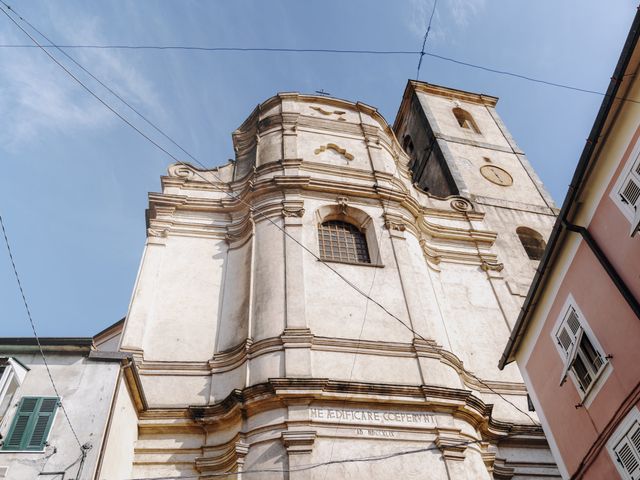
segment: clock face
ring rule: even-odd
[[[513,184],[513,179],[509,173],[505,170],[499,167],[492,165],[485,165],[480,168],[480,172],[484,178],[495,184],[502,186],[509,186]]]

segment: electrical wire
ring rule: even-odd
[[[373,456],[351,459],[335,460],[313,464],[303,465],[297,468],[287,469],[265,469],[245,470],[241,472],[205,473],[199,476],[180,476],[158,477],[138,477],[128,480],[179,480],[198,479],[202,476],[209,477],[226,477],[234,475],[238,475],[242,476],[251,474],[282,473],[292,473],[312,470],[326,465],[373,462],[398,457],[417,454],[436,450],[441,451],[442,449],[436,446],[407,450]],[[474,440],[452,444],[450,448],[460,447],[464,447],[482,442],[482,440]]]
[[[379,55],[415,55],[422,52],[410,50],[382,50],[360,49],[340,49],[318,48],[279,48],[257,47],[216,47],[177,45],[110,45],[88,44],[83,45],[73,44],[55,44],[50,41],[50,44],[43,44],[42,47],[47,48],[87,49],[124,50],[173,50],[194,51],[217,52],[261,52],[284,53],[325,53],[348,54]],[[28,44],[0,44],[0,48],[38,48],[37,46]]]
[[[2,216],[0,213],[0,224],[11,264],[28,318],[32,330],[37,343],[38,348],[49,378],[51,384],[58,400],[58,402],[75,440],[81,449],[82,445],[76,432],[72,424],[66,409],[62,401],[62,398],[55,383],[43,349],[39,338],[31,312],[16,265]]]
[[[363,318],[356,346],[356,350],[354,354],[348,381],[351,382],[355,368],[356,362],[360,347],[369,309],[369,298],[366,297]],[[332,462],[334,450],[338,429],[342,423],[342,419],[339,419],[338,423],[335,428],[330,450],[329,458],[329,462]],[[372,279],[367,296],[370,297],[373,290],[378,269],[376,268],[373,272]],[[376,251],[375,263],[380,265],[382,254],[381,244],[380,246]],[[381,202],[384,212],[386,213],[388,206],[384,202],[383,198]],[[347,405],[348,399],[346,396],[342,403],[342,409]],[[326,479],[329,469],[329,463],[323,476],[323,480]],[[382,230],[385,226],[381,224],[380,236],[382,236]],[[394,170],[393,177],[397,172],[397,166],[395,172]]]
[[[431,29],[432,23],[436,9],[438,0],[434,0],[434,2],[427,29],[424,36],[421,50],[419,53],[420,55],[418,63],[417,70],[416,80],[419,80],[421,66],[422,64],[423,58],[425,54],[425,49],[428,37]]]
[[[198,161],[191,153],[186,150],[132,105],[87,69],[73,57],[66,53],[62,48],[71,48],[53,44],[53,41],[26,19],[21,16],[13,9],[3,1],[0,1],[3,4],[9,9],[13,11],[18,17],[22,21],[28,25],[33,30],[50,43],[50,45],[59,51],[79,68],[88,75],[119,100],[165,138],[189,157],[195,161]],[[24,45],[30,47],[37,48],[37,45]]]
[[[251,47],[215,47],[168,45],[164,46],[152,45],[90,45],[56,44],[49,42],[49,44],[34,45],[22,44],[0,44],[0,49],[19,48],[94,49],[147,50],[171,50],[215,52],[235,52],[312,53],[349,54],[384,55],[417,55],[430,57],[463,66],[544,85],[589,94],[606,97],[607,93],[575,86],[568,84],[543,79],[506,70],[489,67],[430,52],[410,50],[363,50],[331,49],[275,48]],[[640,101],[621,97],[614,97],[618,100],[633,103],[640,103]],[[15,12],[13,8],[2,2],[8,8]]]
[[[256,209],[246,201],[228,191],[222,191],[226,195],[244,205],[254,214],[265,219],[305,251],[322,264],[354,290],[377,306],[388,315],[402,325],[410,332],[424,341],[429,341],[397,316],[330,265],[265,214]],[[190,164],[184,162],[159,144],[132,123],[100,97],[59,61],[12,17],[6,10],[0,9],[4,15],[26,35],[53,61],[61,68],[85,90],[98,101],[131,128],[157,148],[171,158],[177,163],[190,169]],[[470,372],[466,372],[482,385],[529,418],[534,425],[540,425],[530,415],[479,378]],[[203,168],[221,183],[231,189],[230,185],[218,176],[213,169],[211,170],[198,160],[194,158],[195,162]],[[217,186],[196,170],[192,170],[194,174],[207,183],[217,188]],[[22,20],[26,22],[11,6],[0,0],[3,5]]]

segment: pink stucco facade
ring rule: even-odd
[[[633,406],[640,406],[640,320],[585,240],[577,232],[566,232],[563,247],[567,252],[564,262],[559,259],[553,266],[557,274],[556,285],[546,284],[546,295],[552,296],[549,309],[537,319],[539,329],[528,356],[520,365],[525,372],[538,407],[543,412],[547,434],[551,434],[565,470],[564,474],[570,478],[599,479],[624,478],[616,467],[613,455],[606,448],[608,439]],[[640,298],[640,234],[632,237],[630,233],[630,222],[610,195],[631,155],[640,138],[640,127],[636,126],[626,137],[626,147],[622,156],[605,159],[596,168],[606,169],[608,161],[617,163],[608,167],[613,173],[606,188],[593,208],[594,212],[589,223],[583,224],[635,298]],[[580,310],[591,336],[600,346],[607,365],[586,395],[581,392],[576,382],[568,380],[561,385],[564,366],[564,359],[555,344],[554,330],[570,296]],[[603,148],[600,155],[613,154],[615,149]],[[589,198],[585,196],[583,209],[588,207]],[[531,327],[527,334],[532,336],[535,330]]]
[[[640,365],[640,349],[637,342],[640,337],[640,322],[621,296],[588,247],[582,242],[567,272],[525,368],[553,435],[568,472],[573,474],[607,425],[614,417],[629,393],[637,384]],[[579,406],[583,401],[579,390],[573,382],[567,381],[560,387],[560,381],[564,367],[562,358],[555,347],[552,330],[569,293],[573,295],[591,329],[604,350],[605,355],[612,355],[609,361],[611,372],[596,392],[592,391],[588,397],[590,406]],[[611,458],[608,454],[598,460],[598,471],[608,471],[610,476],[587,475],[583,478],[618,478]]]
[[[640,102],[627,100],[640,98],[640,13],[637,13],[613,75],[608,91],[595,120],[530,290],[500,361],[501,368],[513,361],[517,362],[563,478],[596,480],[605,479],[640,480],[640,232],[633,235],[640,217]]]

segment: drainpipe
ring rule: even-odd
[[[583,239],[618,290],[638,319],[640,319],[640,304],[631,292],[624,281],[601,249],[587,228],[572,224],[563,218],[563,226],[569,231],[580,234]]]

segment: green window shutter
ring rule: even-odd
[[[17,411],[3,447],[4,450],[22,450],[24,442],[27,436],[27,432],[32,416],[36,410],[38,398],[27,397],[21,399]]]
[[[47,439],[59,401],[59,398],[43,397],[23,397],[20,402],[17,411],[2,450],[42,450]]]
[[[41,450],[46,442],[51,425],[53,421],[54,415],[58,405],[58,398],[41,398],[38,412],[34,422],[33,429],[27,447],[28,450]]]

